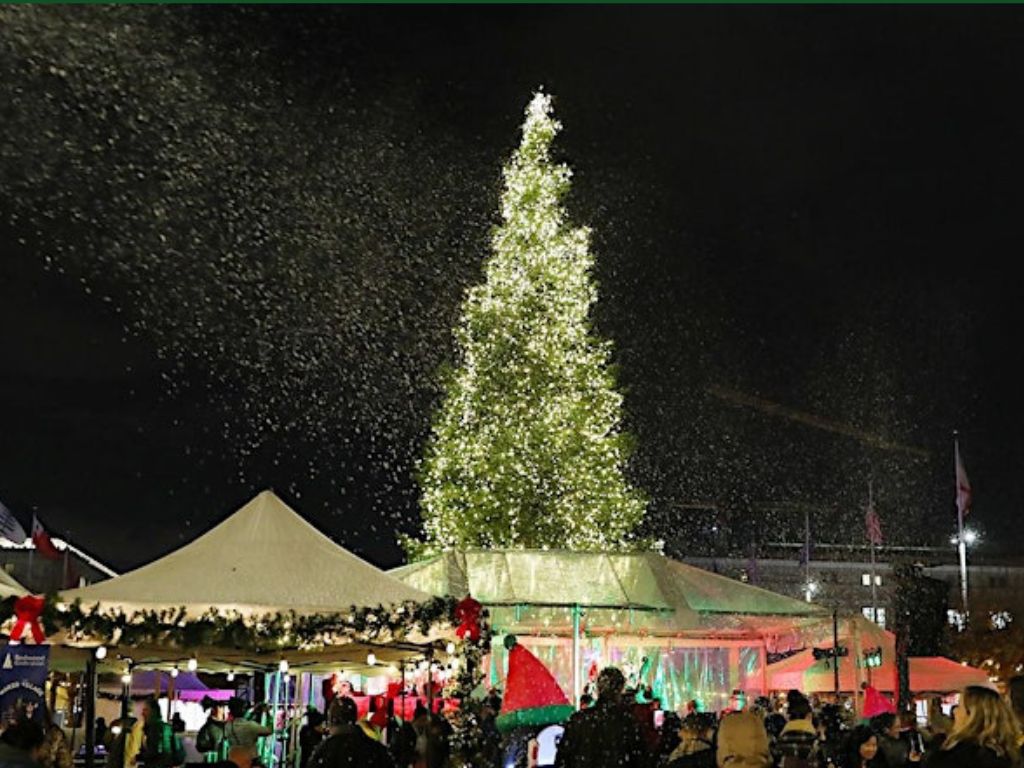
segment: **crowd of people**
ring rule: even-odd
[[[49,709],[44,706],[39,709],[40,718],[18,717],[6,727],[0,737],[0,768],[73,768],[73,760],[68,741],[62,729],[53,722]]]
[[[760,699],[751,707],[718,715],[690,711],[684,718],[666,717],[654,746],[645,736],[646,719],[637,720],[637,709],[623,695],[625,678],[618,670],[609,667],[598,678],[598,701],[570,717],[559,745],[555,765],[559,768],[588,768],[595,766],[626,768],[904,768],[919,765],[929,768],[1020,768],[1024,709],[1024,676],[1012,680],[1007,700],[990,688],[970,687],[963,691],[950,719],[934,701],[927,725],[920,725],[913,713],[898,715],[886,711],[861,722],[848,722],[843,708],[832,703],[815,708],[807,696],[791,690],[781,711],[775,711],[768,699]]]
[[[883,712],[855,722],[838,704],[817,704],[798,691],[790,691],[780,707],[764,697],[745,707],[719,714],[700,712],[692,703],[683,714],[666,712],[659,727],[654,726],[652,702],[639,703],[618,668],[604,668],[596,679],[596,699],[588,701],[565,722],[553,765],[561,768],[914,768],[1024,768],[1020,751],[1024,743],[1024,676],[1011,680],[1006,698],[989,688],[968,687],[948,716],[934,700],[924,724],[912,713]],[[460,763],[452,745],[453,728],[444,715],[419,705],[410,721],[402,722],[388,709],[361,719],[354,699],[345,696],[334,699],[325,715],[311,708],[306,712],[298,740],[301,768],[452,768],[460,764],[483,768],[529,768],[527,753],[517,753],[510,763],[507,742],[523,734],[501,734],[494,724],[502,703],[494,695],[484,701],[477,717],[485,748]],[[139,716],[97,725],[97,735],[107,746],[106,768],[175,768],[187,763],[178,722],[165,722],[155,699],[143,702]],[[233,700],[225,707],[217,703],[194,741],[210,768],[253,768],[259,765],[257,742],[273,732],[240,700]],[[64,732],[44,716],[42,724],[30,718],[17,719],[0,734],[0,768],[72,768],[73,762]]]
[[[913,714],[884,712],[858,722],[839,704],[819,704],[797,691],[790,691],[781,706],[773,706],[769,698],[759,699],[751,706],[718,714],[698,711],[692,703],[682,714],[666,712],[659,728],[654,725],[652,702],[638,703],[619,669],[608,667],[598,675],[595,699],[588,701],[567,721],[557,747],[554,765],[560,768],[908,768],[1024,768],[1021,757],[1024,716],[1024,676],[1011,682],[1007,699],[989,688],[971,687],[963,691],[950,716],[943,713],[936,698],[924,725]],[[354,700],[342,696],[332,703],[326,716],[311,710],[299,735],[302,768],[447,768],[460,764],[450,741],[453,729],[444,715],[418,707],[411,721],[401,722],[388,713],[360,718]],[[494,723],[502,702],[493,696],[485,700],[477,716],[486,747],[461,764],[484,768],[528,768],[528,752],[516,753],[511,763],[508,742],[522,734],[500,734]],[[237,768],[251,768],[252,763],[236,753],[245,742],[235,739],[233,752],[225,759]],[[235,723],[235,732],[249,731],[248,726]]]
[[[298,732],[298,768],[347,768],[352,765],[370,768],[447,768],[450,764],[452,727],[440,712],[432,714],[424,706],[417,706],[409,722],[401,722],[391,711],[379,710],[361,719],[355,701],[347,696],[339,696],[332,701],[326,715],[311,706],[303,715],[304,723]],[[248,711],[244,700],[232,699],[227,708],[226,717],[220,705],[213,706],[208,720],[196,735],[195,744],[197,750],[206,755],[211,768],[250,768],[260,763],[256,747],[259,739],[272,733],[272,729],[257,722],[261,717],[258,709]],[[117,761],[107,768],[133,768]]]

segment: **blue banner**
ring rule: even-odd
[[[9,644],[4,650],[0,664],[0,718],[5,726],[22,713],[42,724],[45,703],[45,685],[48,673],[50,645]]]

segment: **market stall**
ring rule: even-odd
[[[897,686],[897,674],[893,638],[889,632],[876,648],[881,649],[877,659],[870,653],[852,653],[839,659],[839,690],[844,693],[856,693],[864,683],[882,692],[895,693]],[[800,690],[806,693],[832,692],[835,688],[835,662],[831,659],[814,659],[813,648],[808,648],[767,667],[769,686],[772,691]],[[912,657],[908,660],[910,692],[914,694],[955,692],[969,685],[989,685],[988,675],[982,670],[958,663],[945,657]],[[849,636],[845,636],[841,642],[849,646]],[[875,650],[862,644],[864,650]],[[822,647],[830,648],[832,644],[826,644]]]
[[[821,608],[696,568],[652,552],[622,553],[510,550],[450,551],[389,572],[412,587],[437,595],[472,594],[488,608],[495,633],[512,633],[551,670],[560,684],[577,698],[599,668],[611,664],[625,668],[631,685],[649,687],[666,707],[679,707],[693,698],[709,709],[722,709],[735,689],[754,694],[766,691],[766,653],[786,643],[801,643],[801,631],[822,624],[828,616]],[[495,638],[490,657],[492,685],[502,685],[506,656],[499,637]]]
[[[84,656],[93,692],[97,673],[110,672],[126,675],[145,670],[222,672],[257,680],[261,696],[271,704],[269,717],[278,728],[296,730],[291,715],[313,701],[326,676],[344,676],[348,689],[361,694],[387,688],[387,681],[418,675],[429,679],[424,691],[431,697],[436,688],[433,682],[455,653],[452,621],[456,601],[427,594],[392,577],[339,546],[309,524],[270,491],[263,492],[208,532],[164,557],[108,581],[62,593],[55,602],[47,599],[37,620],[46,627],[54,656]],[[271,763],[285,756],[273,743],[264,755]],[[90,724],[95,711],[88,708],[83,719]]]

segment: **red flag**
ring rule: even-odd
[[[31,534],[31,539],[36,550],[42,557],[53,560],[57,560],[61,558],[61,554],[54,545],[49,535],[38,520],[34,516]]]
[[[883,540],[880,519],[872,503],[868,504],[865,518],[867,537],[870,543],[875,546],[880,546]]]
[[[956,500],[957,507],[961,518],[967,515],[970,509],[972,498],[972,489],[963,463],[959,453],[958,441],[955,445]]]

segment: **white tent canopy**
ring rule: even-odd
[[[135,570],[99,583],[61,593],[66,602],[81,600],[84,606],[99,604],[104,609],[116,609],[126,612],[184,606],[189,616],[200,616],[212,607],[249,616],[291,610],[301,614],[337,612],[352,606],[390,605],[409,601],[424,602],[431,596],[392,577],[333,542],[296,513],[270,490],[260,493],[222,523],[178,550]]]
[[[28,590],[16,580],[5,569],[0,569],[0,599],[5,599],[12,596],[19,597],[28,594]]]

